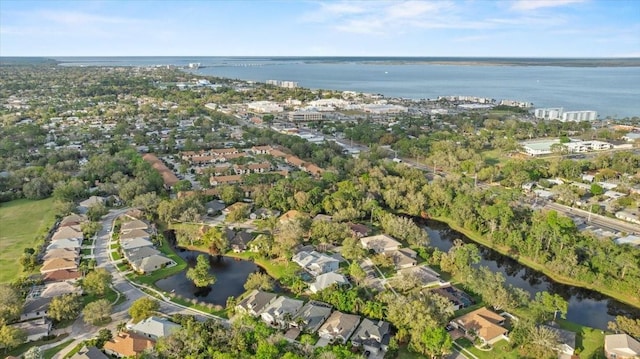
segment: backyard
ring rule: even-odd
[[[0,233],[0,268],[4,268],[0,273],[0,283],[10,282],[17,278],[21,272],[21,268],[19,260],[23,253],[24,249],[36,246],[39,242],[38,237],[40,234],[44,235],[51,227],[54,224],[55,218],[53,207],[53,198],[35,201],[22,199],[4,203],[0,207],[0,222],[2,226]]]

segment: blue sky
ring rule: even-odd
[[[119,1],[40,1],[0,0],[0,56],[328,56],[495,56],[532,57],[640,57],[640,0],[527,0],[347,1]]]

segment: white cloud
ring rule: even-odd
[[[585,0],[518,0],[513,3],[511,7],[512,10],[521,11],[528,11],[535,10],[543,8],[550,8],[564,6],[572,4],[581,3],[585,2]]]

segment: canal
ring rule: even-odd
[[[475,243],[480,250],[481,260],[478,265],[489,267],[492,271],[502,273],[505,277],[507,283],[525,290],[533,296],[538,292],[543,291],[558,294],[568,301],[567,320],[586,326],[602,329],[607,329],[607,323],[614,320],[616,315],[625,315],[631,318],[640,318],[640,309],[625,304],[593,291],[562,284],[553,281],[545,275],[522,265],[516,261],[480,244],[474,242],[462,234],[451,229],[447,224],[432,220],[425,220],[426,228],[430,238],[430,245],[446,252],[452,247],[455,239],[460,239],[466,243]]]

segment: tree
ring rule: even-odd
[[[99,221],[102,217],[108,213],[108,211],[105,205],[101,203],[96,203],[94,204],[88,208],[87,215],[88,219],[95,222]]]
[[[33,346],[23,355],[23,359],[43,359],[43,354],[41,349],[37,346]]]
[[[133,322],[136,323],[152,315],[160,309],[160,305],[158,301],[148,297],[144,297],[135,301],[130,307],[128,312],[131,317]]]
[[[181,180],[176,183],[173,187],[174,190],[178,192],[183,191],[187,191],[191,189],[192,187],[192,183],[188,180],[184,179],[186,180]]]
[[[613,330],[617,331],[619,330],[624,332],[628,334],[633,337],[640,338],[640,319],[627,318],[627,317],[621,315],[617,315],[614,322],[609,322],[609,327]]]
[[[349,237],[345,238],[342,244],[342,249],[341,253],[343,257],[349,260],[358,261],[364,257],[366,253],[365,249],[362,246],[359,239],[354,237]]]
[[[88,293],[100,296],[104,295],[111,284],[112,280],[112,275],[106,269],[102,268],[97,269],[88,273],[82,281],[82,285],[85,291],[89,292]]]
[[[213,255],[222,255],[228,251],[229,247],[229,242],[227,238],[226,233],[219,227],[210,227],[201,238],[202,241],[209,246],[209,252]]]
[[[596,183],[592,183],[594,184],[591,184],[590,191],[594,196],[602,195],[604,192],[604,191],[603,187]]]
[[[50,183],[45,179],[40,177],[36,177],[31,180],[23,185],[23,191],[25,198],[33,200],[42,199],[48,197],[52,192],[52,187]]]
[[[267,291],[272,291],[274,287],[274,283],[272,278],[267,274],[259,272],[255,272],[257,273],[252,273],[248,276],[247,280],[244,285],[245,290],[249,291],[250,290],[257,289]]]
[[[237,186],[226,185],[222,185],[218,187],[220,199],[226,204],[231,204],[236,202],[240,200],[244,197],[244,193],[241,188]]]
[[[98,231],[102,228],[102,224],[100,222],[94,221],[88,221],[90,222],[85,222],[81,224],[81,229],[83,233],[84,238],[90,238],[96,235]]]
[[[203,255],[198,255],[197,260],[195,267],[189,268],[185,276],[194,283],[198,288],[207,287],[214,284],[216,282],[216,278],[213,274],[209,273],[210,265],[207,256]]]
[[[99,299],[99,300],[89,303],[86,306],[82,311],[84,318],[85,323],[95,325],[109,321],[111,313],[112,307],[111,303],[106,299]]]
[[[0,321],[0,347],[5,347],[5,353],[9,350],[25,342],[27,337],[25,332],[22,330],[5,324]]]
[[[416,349],[423,354],[428,355],[432,358],[442,357],[442,356],[451,352],[453,343],[451,337],[444,328],[440,327],[434,328],[427,328],[422,334],[418,345],[414,345],[414,349]]]
[[[95,339],[95,346],[100,349],[102,349],[103,348],[105,343],[113,338],[113,334],[112,334],[111,330],[110,330],[106,328],[101,328],[103,329],[100,329],[96,338]]]
[[[551,294],[546,291],[536,293],[535,299],[531,303],[531,307],[535,315],[539,322],[550,320],[555,320],[558,313],[558,311],[563,319],[565,317],[568,309],[568,302],[563,298],[557,294]]]
[[[247,219],[249,215],[249,206],[238,206],[229,212],[225,218],[226,221],[231,223],[235,222],[239,222],[243,221]]]
[[[48,312],[48,316],[52,319],[58,321],[69,320],[73,319],[77,317],[80,311],[82,303],[79,296],[75,294],[65,294],[61,296],[54,297],[51,301]]]
[[[366,273],[355,260],[349,265],[348,271],[349,269],[349,274],[352,280],[358,285],[363,283],[367,275]]]
[[[32,248],[26,248],[23,254],[20,259],[20,263],[22,266],[23,271],[28,273],[34,270],[38,263],[37,256],[35,252]]]
[[[12,286],[7,284],[0,284],[0,322],[10,322],[18,318],[22,310],[23,305],[23,301],[18,290]]]

